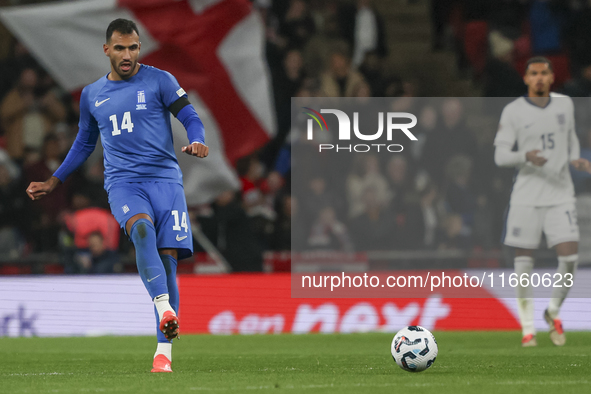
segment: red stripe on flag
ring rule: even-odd
[[[253,11],[248,0],[224,0],[208,8],[202,14],[195,14],[187,1],[176,1],[171,3],[146,6],[139,0],[120,0],[119,5],[129,9],[159,43],[159,49],[142,58],[142,62],[170,72],[174,75],[185,90],[195,90],[216,120],[222,134],[227,158],[233,163],[239,158],[250,153],[268,141],[268,135],[238,93],[225,66],[217,54],[218,47],[233,28]]]

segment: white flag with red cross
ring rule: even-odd
[[[102,49],[108,24],[114,19],[123,18],[134,20],[138,26],[142,45],[139,62],[171,72],[188,94],[204,124],[206,144],[210,147],[209,157],[202,160],[180,153],[180,147],[187,144],[186,132],[180,122],[172,121],[175,147],[183,173],[188,205],[194,205],[210,201],[222,191],[241,187],[231,163],[262,146],[275,134],[275,122],[270,80],[264,57],[264,24],[248,0],[87,0],[31,6],[3,8],[0,12],[1,20],[31,52],[62,87],[74,93],[103,76],[109,71],[109,61]]]

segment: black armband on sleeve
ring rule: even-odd
[[[190,101],[185,97],[181,97],[173,103],[168,107],[169,110],[176,118],[181,109],[188,105],[190,105]]]

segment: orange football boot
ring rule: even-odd
[[[180,322],[178,317],[171,311],[165,311],[160,322],[159,329],[169,341],[179,336],[179,328]]]
[[[171,368],[171,362],[165,355],[161,354],[158,354],[154,359],[153,363],[153,367],[151,371],[153,373],[169,372],[173,372]]]
[[[557,318],[556,319],[552,319],[549,314],[547,308],[544,312],[544,320],[548,323],[549,327],[549,332],[550,338],[554,345],[558,346],[562,346],[565,344],[566,340],[561,320]]]
[[[531,334],[527,334],[529,335],[525,335],[522,339],[522,347],[533,347],[537,346],[537,341],[535,335]]]

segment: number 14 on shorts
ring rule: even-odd
[[[174,218],[174,222],[173,229],[175,231],[181,231],[181,228],[183,228],[185,232],[188,232],[187,217],[187,213],[182,211],[182,215],[180,221],[180,226],[179,223],[179,214],[178,210],[172,210],[171,213]]]

